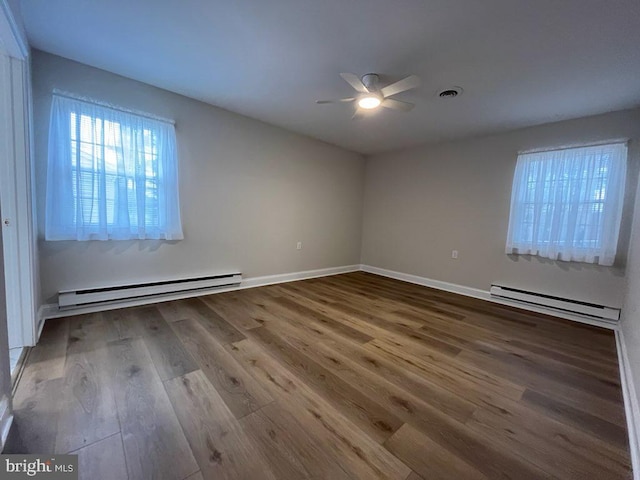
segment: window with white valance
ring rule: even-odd
[[[54,94],[52,102],[49,138],[45,226],[45,240],[100,240],[161,239],[174,240],[183,238],[178,200],[178,170],[174,124],[169,122],[74,98]]]
[[[594,263],[602,265],[614,265],[623,207],[627,157],[627,147],[625,143],[610,144],[522,154],[518,156],[513,184],[509,225],[506,247],[506,254],[529,254],[557,260]]]

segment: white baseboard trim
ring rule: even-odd
[[[335,267],[297,272],[249,278],[243,280],[239,288],[241,289],[250,288],[288,282],[294,281],[321,277],[353,272],[360,270],[360,265],[349,265],[347,266]]]
[[[488,291],[437,280],[410,274],[403,273],[363,264],[361,268],[362,271],[379,275],[407,282],[442,290],[484,300],[490,300],[490,295]]]
[[[479,289],[405,273],[385,269],[362,264],[360,270],[370,273],[437,289],[483,300],[503,305],[574,321],[613,330],[618,328],[617,323],[582,315],[530,304],[513,300],[497,298],[491,295],[489,291]]]
[[[207,289],[166,294],[149,297],[144,297],[128,300],[121,300],[110,302],[104,302],[99,304],[82,306],[72,308],[60,309],[58,304],[45,304],[40,307],[38,313],[40,323],[44,325],[44,320],[117,309],[121,308],[146,305],[163,302],[232,291],[269,285],[352,272],[360,270],[360,265],[343,266],[265,276],[244,278],[239,286]]]
[[[240,286],[207,289],[192,291],[172,293],[150,297],[145,297],[129,300],[121,300],[65,309],[60,309],[57,304],[47,304],[41,305],[38,311],[39,325],[38,338],[46,319],[63,317],[163,302],[257,287],[358,271],[362,271],[441,290],[496,303],[592,325],[613,330],[617,329],[617,323],[572,313],[547,308],[507,299],[502,299],[491,296],[488,291],[461,285],[381,268],[363,264],[364,265],[352,265],[264,276],[244,278]]]
[[[40,305],[37,312],[37,317],[36,334],[35,341],[34,345],[28,345],[24,347],[31,347],[36,345],[39,341],[44,325],[45,320],[51,312],[53,314],[53,306],[57,312],[57,305],[46,304],[44,305]]]
[[[638,436],[640,433],[640,408],[634,382],[622,329],[617,329],[615,333],[617,348],[620,377],[625,409],[625,413],[629,439],[629,443],[634,480],[640,480],[640,440]]]

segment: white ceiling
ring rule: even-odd
[[[33,47],[179,93],[355,151],[367,154],[452,138],[467,136],[633,107],[640,105],[640,0],[213,0],[101,0],[23,0],[21,6],[28,36]],[[314,100],[350,96],[354,90],[338,76],[340,72],[377,73],[388,83],[416,73],[424,81],[421,88],[395,97],[418,104],[410,113],[381,110],[370,118],[352,122],[353,105],[315,105]],[[452,100],[436,97],[437,90],[455,85],[464,87],[464,94]]]

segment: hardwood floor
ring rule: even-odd
[[[153,305],[47,321],[40,344],[30,351],[15,397],[15,427],[4,453],[77,453],[80,458],[80,478],[93,479],[399,479],[631,479],[630,462],[614,335],[610,331],[517,310],[360,272]]]

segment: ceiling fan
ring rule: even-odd
[[[357,102],[356,110],[352,118],[357,119],[366,116],[368,112],[380,107],[407,112],[414,108],[414,104],[390,98],[388,98],[405,91],[416,88],[420,85],[420,79],[415,75],[411,75],[399,81],[381,88],[379,85],[379,75],[371,73],[364,75],[361,79],[356,75],[352,73],[340,73],[340,76],[354,88],[360,94],[356,96],[334,100],[319,100],[315,102],[318,104],[345,103]]]

